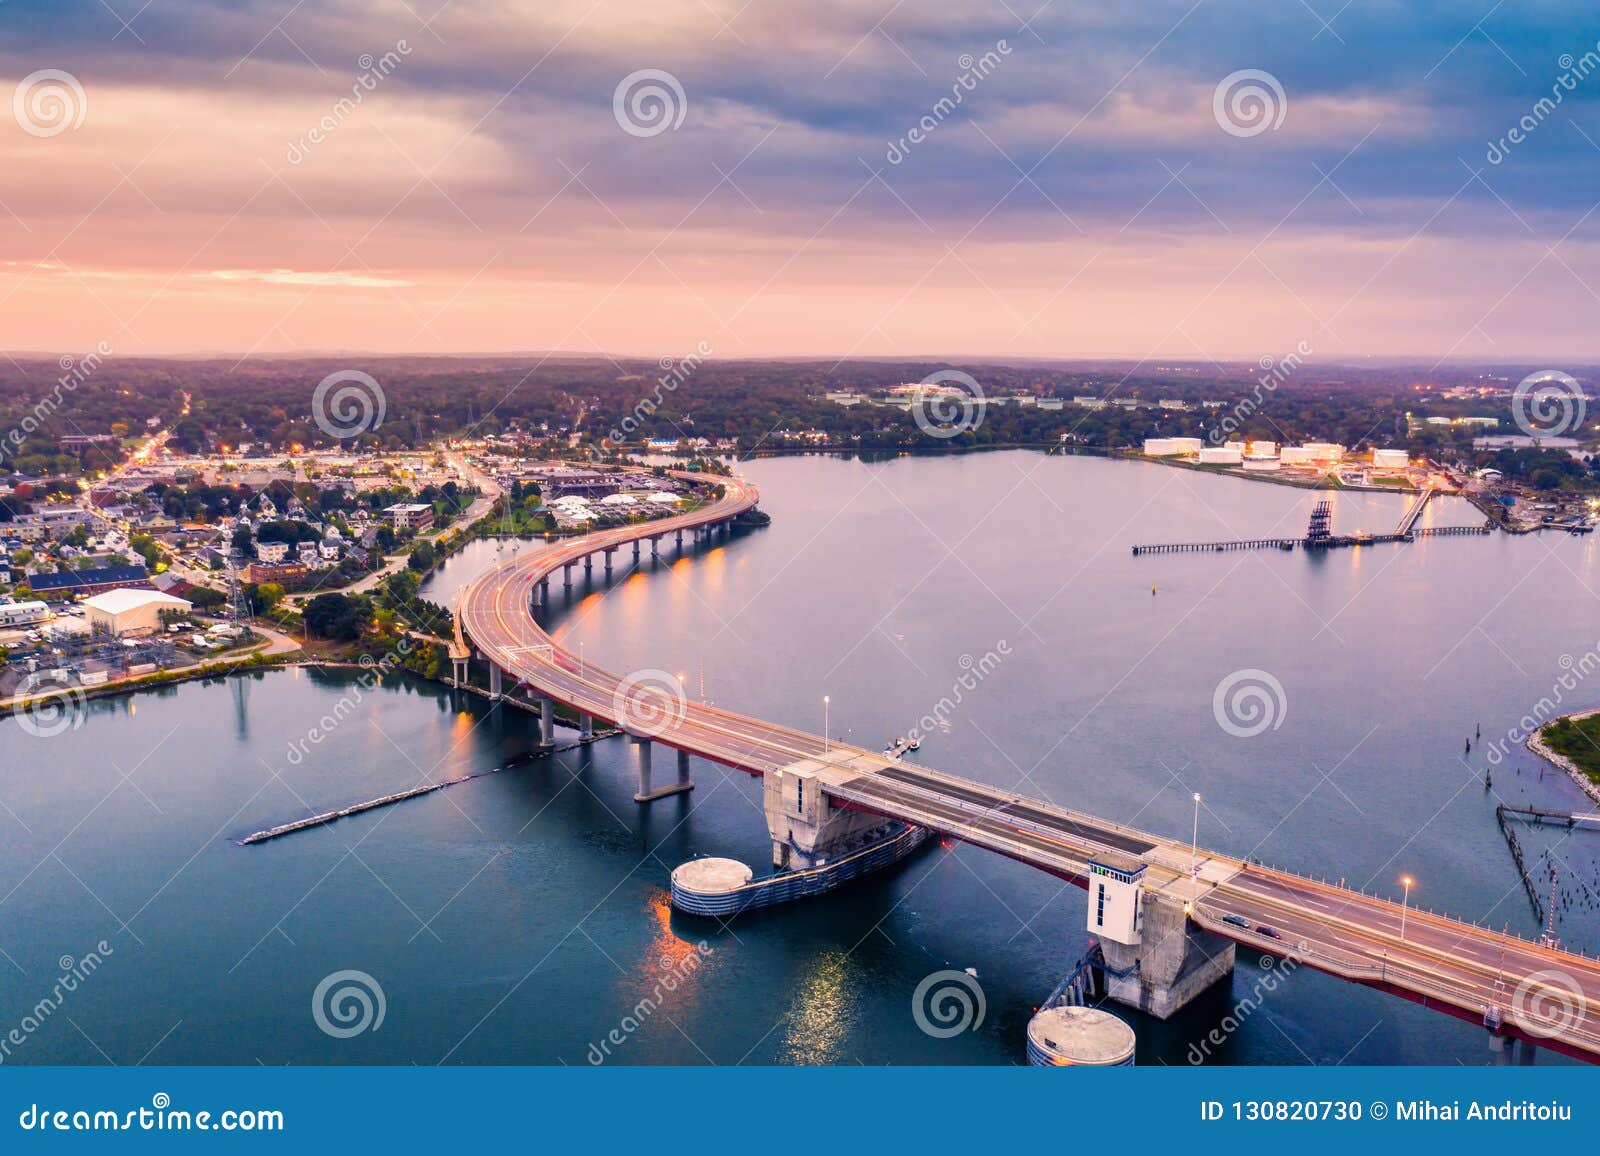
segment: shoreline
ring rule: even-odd
[[[1553,751],[1544,743],[1541,736],[1546,727],[1560,721],[1574,721],[1600,714],[1600,708],[1591,708],[1558,717],[1545,724],[1526,740],[1524,745],[1530,752],[1566,773],[1593,804],[1600,809],[1600,783],[1593,779],[1568,758]]]

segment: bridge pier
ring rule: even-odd
[[[605,577],[609,579],[612,575],[613,567],[613,556],[615,552],[615,547],[604,550],[604,571]]]
[[[548,698],[540,698],[539,705],[540,747],[550,747],[554,745],[554,716],[555,704],[553,700]]]
[[[651,557],[653,561],[659,558],[659,548],[660,536],[650,538]]]
[[[638,563],[641,558],[641,540],[636,538],[632,543],[633,562]]]
[[[545,577],[538,583],[539,597],[541,605],[548,605],[549,601],[549,578]]]
[[[773,849],[773,867],[781,869],[804,869],[821,866],[867,844],[887,831],[888,824],[882,817],[836,806],[825,796],[819,776],[824,768],[815,762],[801,762],[764,775],[764,807]]]
[[[580,737],[586,740],[592,738],[594,734],[594,719],[592,715],[586,714],[580,714]]]
[[[503,674],[499,666],[491,662],[489,669],[489,696],[492,701],[500,701],[503,697]]]
[[[1088,929],[1101,937],[1107,997],[1165,1020],[1213,984],[1232,975],[1236,943],[1203,929],[1189,918],[1191,902],[1209,887],[1201,878],[1181,877],[1157,889],[1145,888],[1145,863],[1138,857],[1106,852],[1090,862],[1088,910]]]
[[[592,577],[593,559],[593,554],[583,556],[584,571],[586,578]]]
[[[572,573],[572,563],[567,563],[563,565],[563,584],[564,590],[570,592],[573,586]]]
[[[454,688],[459,689],[466,686],[469,680],[468,673],[469,657],[452,657],[452,684]]]
[[[677,548],[681,551],[683,544],[683,533],[682,529],[676,530],[676,542]]]
[[[652,788],[652,755],[653,741],[649,736],[629,734],[629,738],[638,750],[638,789],[634,797],[635,802],[646,803],[693,789],[693,784],[687,777],[687,759],[680,753],[679,770],[677,781],[659,788]]]

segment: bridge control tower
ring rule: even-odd
[[[1165,864],[1156,863],[1154,872],[1145,858],[1107,852],[1089,861],[1088,931],[1100,937],[1108,997],[1165,1020],[1207,988],[1233,973],[1235,944],[1200,927],[1188,918],[1193,900],[1211,887],[1203,872],[1164,870]]]

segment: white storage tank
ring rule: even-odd
[[[1374,449],[1373,454],[1373,467],[1378,468],[1405,468],[1409,466],[1409,457],[1407,451],[1400,449]]]
[[[1225,447],[1206,447],[1199,450],[1199,464],[1224,465],[1240,465],[1243,461],[1243,455],[1241,449]]]

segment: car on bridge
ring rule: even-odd
[[[1222,917],[1222,922],[1247,930],[1251,930],[1251,925],[1248,920],[1240,916],[1232,914],[1227,914]]]

